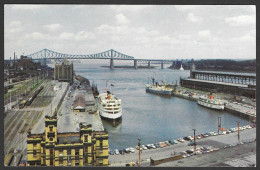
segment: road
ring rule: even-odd
[[[208,153],[201,155],[192,156],[187,158],[175,161],[168,162],[157,165],[155,166],[162,167],[228,167],[232,166],[237,167],[250,167],[256,164],[256,142],[251,142],[253,143],[242,144],[244,145],[238,145],[234,147],[226,148],[213,152]]]
[[[151,158],[161,158],[169,156],[169,157],[175,152],[179,152],[194,148],[193,146],[188,146],[188,141],[183,142],[185,143],[180,143],[162,148],[153,149],[147,150],[142,151],[141,158],[141,159],[145,160]],[[204,138],[197,140],[196,139],[197,147],[206,146],[214,146],[220,148],[224,147],[224,146],[238,142],[238,134],[239,133],[235,132],[229,134],[216,136],[212,136],[207,138]],[[136,151],[137,152],[123,155],[110,155],[109,157],[109,161],[112,167],[113,166],[125,166],[125,163],[128,163],[134,161],[135,163],[138,159],[138,152]],[[242,141],[251,140],[256,138],[256,128],[251,128],[253,129],[247,129],[243,131],[240,132],[240,140]],[[131,146],[134,147],[136,146]]]

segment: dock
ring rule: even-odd
[[[256,119],[256,111],[255,109],[251,107],[252,108],[247,107],[241,103],[234,103],[223,99],[224,105],[225,103],[224,110],[226,111],[233,114],[249,119],[251,121],[255,121]],[[187,99],[192,101],[196,101],[197,102],[200,96],[200,95],[195,92],[192,92],[192,94],[191,96],[191,92],[187,93],[183,93],[183,92],[179,90],[172,92],[172,96],[178,97],[180,98]],[[188,90],[192,91],[195,91],[196,90],[190,89]]]
[[[100,116],[97,110],[97,104],[96,104],[92,90],[88,87],[85,89],[78,89],[75,85],[75,87],[71,86],[66,95],[59,111],[58,112],[57,116],[59,120],[58,123],[58,131],[61,132],[78,132],[79,123],[88,124],[92,124],[92,129],[96,131],[103,131],[104,129]],[[84,97],[86,102],[86,108],[84,112],[75,112],[72,107],[74,102],[75,98],[78,94],[83,94]],[[77,82],[75,79],[75,83],[78,84]]]

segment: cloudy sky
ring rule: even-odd
[[[39,51],[45,48],[62,53],[75,54],[92,54],[112,49],[137,58],[162,59],[203,59],[207,58],[212,59],[216,58],[233,59],[251,59],[256,58],[256,13],[255,6],[245,5],[230,6],[230,5],[191,6],[183,5],[145,5],[141,6],[125,5],[122,6],[118,5],[5,5],[4,12],[4,38],[5,58],[8,59],[16,52],[17,56],[29,54]]]

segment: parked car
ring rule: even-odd
[[[194,142],[190,142],[189,141],[188,146],[194,146]]]
[[[124,149],[125,154],[126,153],[130,153],[130,149],[129,148],[125,148],[127,149]]]
[[[110,156],[111,155],[114,155],[114,151],[110,150],[112,151],[109,151]]]
[[[196,139],[201,139],[201,138],[198,134],[196,137],[195,135]]]
[[[169,143],[173,145],[174,145],[174,141],[173,143],[174,140],[169,140]]]
[[[167,141],[163,142],[168,146],[172,145]]]
[[[145,145],[141,145],[141,146],[143,150],[147,150],[148,149]]]
[[[153,145],[157,148],[161,147],[156,143]]]
[[[139,150],[139,146],[136,146],[136,149]],[[140,151],[144,150],[142,149],[144,148],[140,147]]]
[[[187,136],[183,138],[184,140],[189,141],[191,139],[187,137],[189,136]]]
[[[184,141],[184,139],[183,138],[179,138],[177,139],[178,141],[183,143]]]
[[[117,149],[115,149],[114,152],[116,155],[119,155],[119,150]]]
[[[134,153],[135,151],[135,149],[131,147],[129,148],[131,153]]]
[[[120,152],[119,153],[122,155],[126,154],[125,153],[123,149],[122,149],[118,151]]]
[[[178,144],[178,141],[177,140],[173,140],[174,144]]]
[[[190,154],[194,152],[194,149],[189,149],[191,150],[186,150],[187,153]]]

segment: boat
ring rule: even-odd
[[[107,91],[104,93],[99,94],[98,99],[98,108],[100,116],[105,119],[112,120],[114,122],[121,119],[122,117],[121,99],[116,98],[114,94],[113,94],[109,91]]]
[[[159,85],[158,82],[155,82],[154,84],[154,78],[151,80],[153,80],[153,84],[148,84],[144,85],[146,86],[146,92],[154,93],[155,94],[164,95],[171,96],[172,92],[172,89],[166,87],[165,84],[165,80],[163,85]]]
[[[220,110],[224,110],[224,104],[221,100],[217,99],[214,99],[212,93],[211,93],[209,98],[205,97],[199,97],[198,102],[199,105],[213,109]]]
[[[181,63],[181,68],[178,70],[184,70],[184,67],[183,69],[182,65]]]

